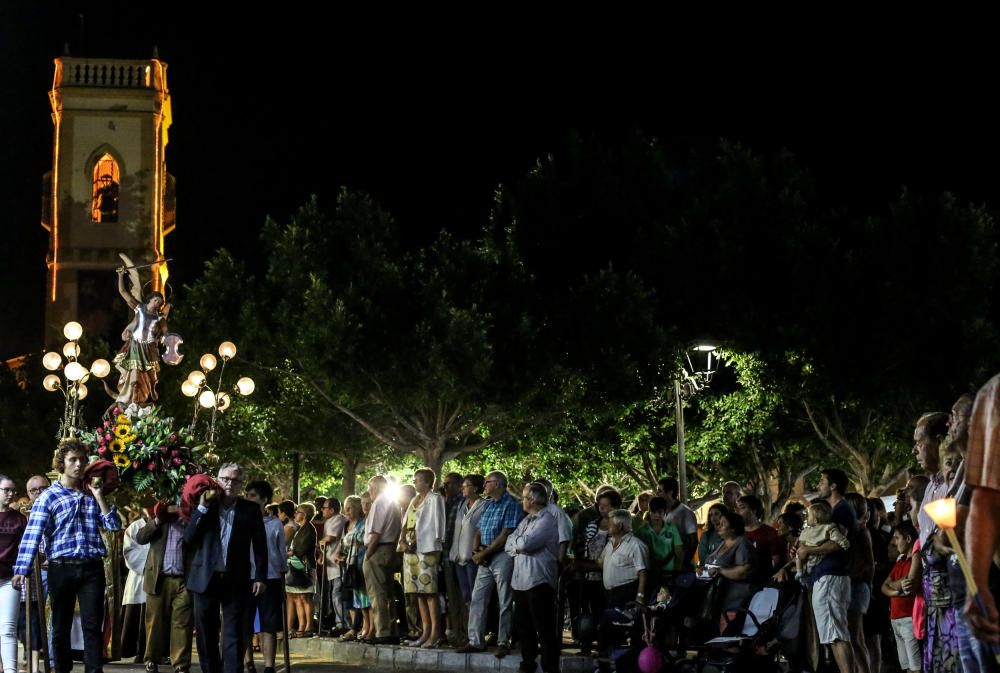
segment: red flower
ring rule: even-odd
[[[170,453],[172,458],[176,458],[180,455],[180,451],[176,449],[172,449]]]
[[[172,462],[175,466],[179,466],[182,464],[182,460],[178,457],[173,457]]]

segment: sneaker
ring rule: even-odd
[[[506,657],[510,652],[509,646],[506,644],[500,644],[494,653],[494,656],[499,659]]]
[[[145,664],[145,671],[148,673],[158,673],[158,664],[153,661],[147,661]]]

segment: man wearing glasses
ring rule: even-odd
[[[193,558],[186,574],[186,587],[192,593],[199,660],[203,673],[240,673],[243,668],[243,657],[247,642],[246,615],[253,597],[259,597],[265,590],[268,567],[268,557],[265,530],[260,506],[238,497],[243,481],[241,466],[228,462],[220,468],[217,479],[223,490],[221,497],[210,497],[211,488],[202,492],[200,501],[184,531],[184,540],[193,551]],[[253,554],[255,575],[251,584],[251,546]],[[222,612],[220,653],[220,607]]]

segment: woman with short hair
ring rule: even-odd
[[[397,550],[403,552],[402,575],[405,593],[416,595],[420,614],[421,630],[420,637],[409,644],[426,649],[437,647],[444,642],[438,598],[438,573],[445,534],[446,518],[444,498],[434,490],[436,475],[429,467],[416,470],[413,480],[416,496],[410,501],[403,518],[403,532]]]
[[[757,562],[756,554],[753,546],[744,535],[744,524],[742,516],[734,512],[725,512],[720,519],[718,531],[723,543],[705,560],[705,567],[712,578],[717,578],[720,583],[717,596],[717,604],[713,607],[719,614],[719,625],[720,633],[726,632],[729,625],[737,621],[738,610],[743,609],[748,602],[753,591],[751,581]],[[734,624],[734,630],[741,624]]]
[[[288,553],[290,567],[303,574],[309,579],[308,586],[297,587],[286,583],[287,626],[290,638],[304,638],[312,631],[313,621],[313,598],[315,590],[315,559],[317,538],[315,527],[310,524],[315,514],[315,508],[312,502],[302,502],[295,508],[295,522],[299,527],[293,538]],[[297,617],[298,631],[291,631]]]

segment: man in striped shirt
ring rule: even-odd
[[[121,529],[121,520],[113,505],[109,506],[104,497],[103,486],[90,484],[88,493],[84,490],[83,477],[88,461],[88,451],[75,437],[61,441],[53,457],[53,469],[60,471],[60,479],[40,495],[33,506],[14,569],[13,585],[19,589],[31,571],[35,556],[44,538],[47,548],[49,569],[48,578],[52,615],[52,633],[57,673],[69,673],[73,666],[70,642],[70,636],[75,604],[79,600],[84,643],[85,673],[102,672],[103,618],[103,602],[105,590],[104,557],[108,555],[99,530],[117,531]]]

